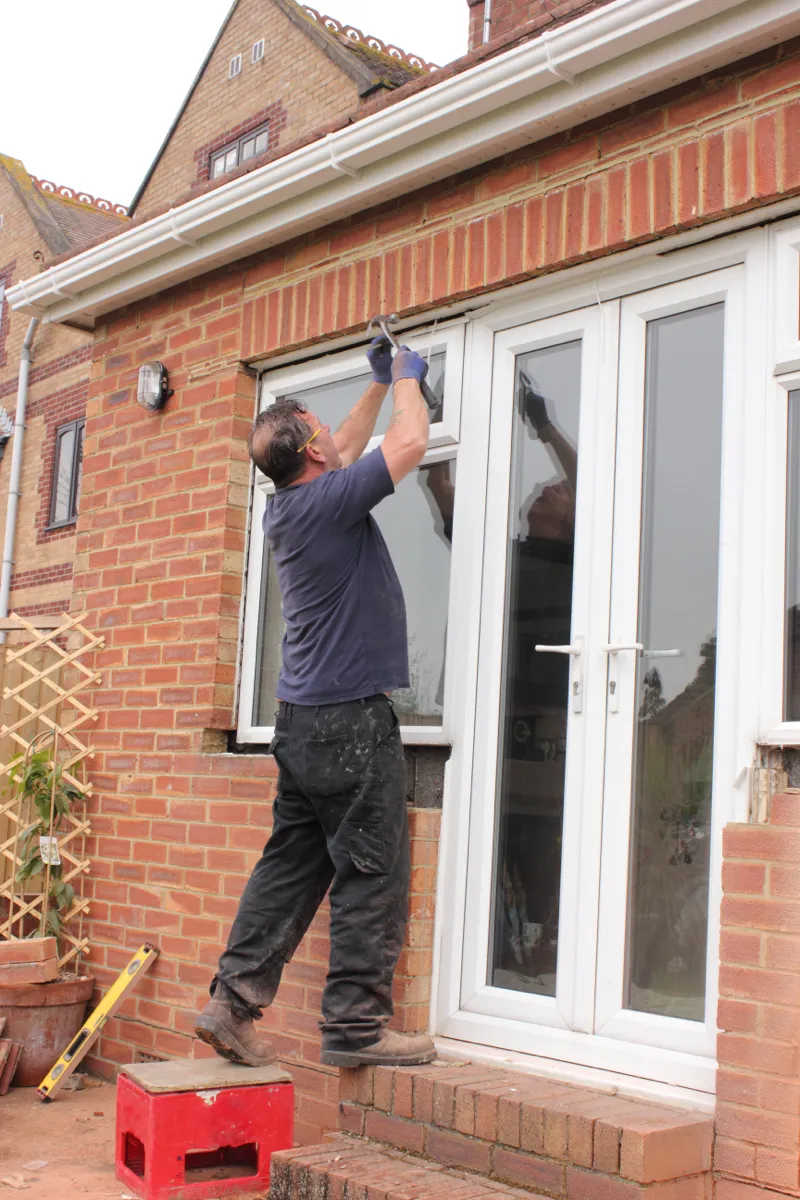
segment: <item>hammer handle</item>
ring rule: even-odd
[[[423,380],[420,385],[421,391],[426,404],[431,414],[432,414],[440,407],[439,402],[433,391],[426,381]],[[384,334],[390,342],[396,352],[401,350],[402,347],[388,325],[386,321],[378,319],[377,323]]]

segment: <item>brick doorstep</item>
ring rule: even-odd
[[[479,1174],[489,1180],[568,1200],[631,1200],[642,1195],[661,1200],[703,1200],[711,1191],[713,1121],[710,1115],[622,1097],[502,1069],[442,1061],[418,1068],[366,1068],[341,1073],[340,1129],[365,1140],[365,1144],[423,1156],[442,1167]]]
[[[341,1138],[333,1142],[274,1154],[271,1163],[270,1200],[416,1200],[532,1200],[537,1194],[472,1174],[455,1170],[361,1140]]]

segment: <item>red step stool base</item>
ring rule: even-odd
[[[292,1077],[277,1066],[258,1069],[236,1066],[221,1059],[138,1064],[124,1067],[117,1087],[116,1177],[141,1200],[199,1200],[255,1192],[269,1188],[271,1153],[293,1147],[293,1101]]]

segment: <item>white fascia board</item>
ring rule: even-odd
[[[6,295],[12,307],[52,322],[68,321],[90,327],[101,314],[262,249],[267,248],[494,158],[800,34],[800,8],[795,0],[616,0],[611,4],[467,70],[113,238],[11,288]]]

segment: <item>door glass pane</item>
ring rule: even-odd
[[[638,1011],[699,1021],[704,1020],[711,813],[720,509],[724,307],[720,304],[653,321],[648,326],[638,641],[644,645],[637,671],[632,852],[628,934],[628,1007]]]
[[[398,719],[403,726],[440,726],[442,722],[451,550],[456,474],[456,463],[454,459],[422,467],[401,482],[393,495],[381,502],[372,513],[388,545],[404,594],[407,612],[411,688],[393,693]],[[276,694],[281,663],[281,645],[284,631],[277,574],[266,546],[259,615],[259,636],[253,721],[258,726],[272,726],[277,705]]]
[[[788,721],[800,721],[800,410],[800,390],[789,394],[787,503],[786,520],[787,537],[786,554],[786,643],[785,698],[784,719]]]
[[[489,982],[494,986],[555,996],[570,660],[567,656],[535,652],[536,644],[563,645],[570,643],[578,430],[581,377],[581,342],[576,341],[518,356],[516,368],[504,659],[500,727],[499,804],[495,866],[493,940],[489,961]]]

